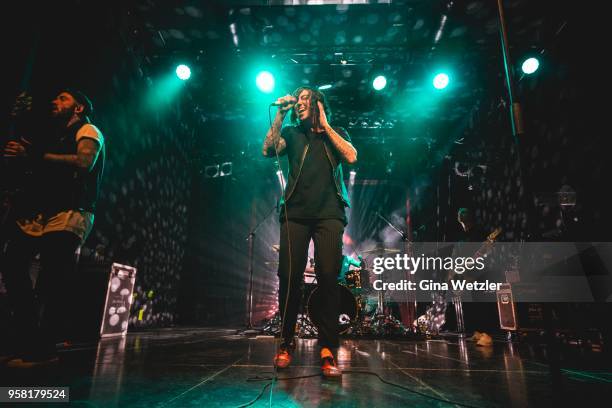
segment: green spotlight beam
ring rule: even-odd
[[[147,109],[156,110],[169,108],[179,94],[180,90],[184,88],[185,84],[184,80],[180,80],[175,73],[170,72],[161,77],[154,78],[151,85],[144,95],[143,101],[144,105]]]

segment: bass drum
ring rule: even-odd
[[[339,333],[342,334],[348,330],[351,324],[355,322],[358,315],[358,307],[356,299],[350,290],[344,286],[338,284],[338,289],[340,300],[339,314],[338,318],[339,322]],[[309,296],[307,304],[307,313],[312,323],[318,328],[320,327],[325,312],[327,312],[324,307],[323,295],[317,286]]]

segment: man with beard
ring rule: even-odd
[[[93,226],[95,209],[105,161],[105,148],[104,137],[98,128],[90,123],[89,117],[93,109],[91,101],[82,92],[66,89],[58,94],[52,102],[51,120],[52,126],[41,137],[41,144],[30,143],[23,139],[10,141],[4,147],[4,158],[27,161],[37,169],[38,178],[33,195],[36,199],[34,211],[29,216],[18,218],[5,249],[2,270],[15,323],[14,357],[8,365],[26,367],[42,363],[57,361],[55,344],[68,319],[67,292],[69,274],[76,268],[76,250],[86,239]],[[41,267],[34,289],[28,271],[32,258],[38,252],[40,256]]]

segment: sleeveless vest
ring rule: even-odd
[[[105,161],[105,144],[103,144],[93,167],[90,171],[62,163],[53,163],[45,161],[42,166],[43,194],[42,198],[45,211],[49,214],[70,210],[78,210],[94,213],[99,192]],[[46,152],[56,154],[77,154],[77,147],[76,134],[88,122],[79,121],[64,129],[60,130],[54,141],[47,146]]]

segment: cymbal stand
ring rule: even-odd
[[[465,330],[463,312],[462,299],[460,294],[452,294],[452,302],[454,306],[456,315],[457,328],[457,332],[460,337],[465,337]]]
[[[384,308],[384,299],[385,291],[383,290],[379,290],[377,296],[377,306],[372,318],[372,325],[376,334],[394,334],[393,331],[398,331],[402,334],[406,334],[407,330],[398,319],[391,315],[386,314]],[[401,236],[403,242],[407,242],[409,239],[408,235],[394,225],[381,214],[377,211],[376,214],[381,219]],[[380,278],[382,279],[383,275],[381,274]]]

